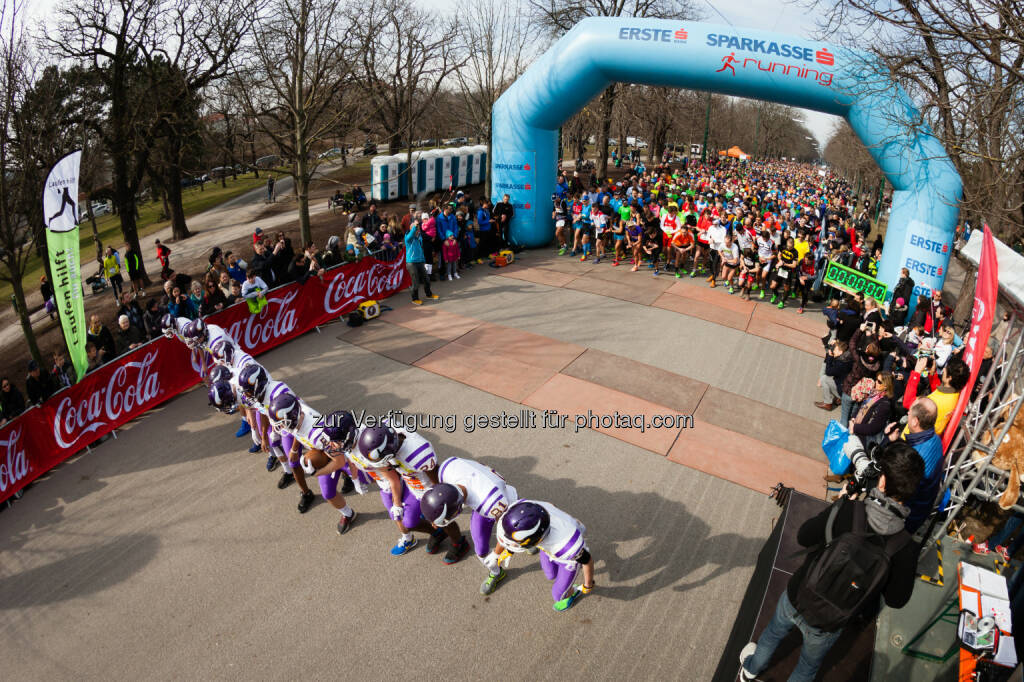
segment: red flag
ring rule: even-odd
[[[943,449],[947,449],[954,436],[959,422],[968,404],[973,387],[977,379],[991,331],[998,296],[998,266],[994,241],[988,225],[985,223],[982,247],[978,271],[971,327],[966,339],[963,359],[971,370],[970,379],[960,394],[955,408],[943,433]]]

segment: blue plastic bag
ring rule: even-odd
[[[822,448],[829,462],[831,471],[837,475],[847,474],[851,463],[849,458],[843,450],[849,438],[849,431],[833,418],[826,427],[822,442]]]

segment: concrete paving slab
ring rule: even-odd
[[[696,318],[741,331],[745,330],[749,322],[749,313],[740,313],[708,302],[687,298],[667,292],[657,298],[651,305],[660,308]]]
[[[576,275],[538,267],[520,267],[514,264],[513,266],[500,269],[496,274],[500,276],[523,280],[556,287],[562,287],[575,279]]]
[[[794,314],[792,298],[787,304],[787,309],[780,310],[776,307],[767,304],[757,305],[753,318],[767,321],[802,332],[810,336],[820,344],[820,339],[828,330],[824,316],[818,311],[805,310],[804,314]]]
[[[559,371],[578,357],[586,350],[583,346],[564,342],[518,329],[501,325],[486,323],[475,328],[458,339],[459,345],[476,349],[488,354],[501,354],[524,364],[553,371]]]
[[[346,328],[337,338],[405,364],[411,364],[444,346],[447,342],[443,339],[421,333],[381,320],[376,320],[356,328]]]
[[[696,419],[694,428],[683,428],[668,454],[668,460],[717,476],[759,492],[766,493],[779,482],[818,498],[824,498],[825,486],[822,476],[826,473],[826,464],[815,465],[806,457],[759,441],[746,435]]]
[[[496,348],[489,351],[455,342],[451,342],[415,362],[416,366],[426,370],[455,380],[519,403],[554,375],[554,370],[518,361],[510,354],[499,352]]]
[[[673,418],[682,414],[668,408],[628,394],[562,374],[557,374],[521,402],[538,410],[556,410],[562,415],[568,415],[568,428],[583,427],[589,428],[661,455],[667,454],[679,431],[677,426],[658,428],[652,425],[652,418],[669,415]],[[577,417],[583,421],[577,422]]]
[[[561,371],[562,374],[617,390],[670,408],[683,414],[693,414],[709,385],[663,369],[635,361],[625,357],[594,349],[589,349]]]
[[[750,322],[746,330],[749,333],[789,346],[820,358],[824,358],[824,349],[819,338],[779,324],[755,317]]]
[[[471,318],[434,306],[427,307],[415,306],[410,304],[385,312],[381,317],[386,321],[425,334],[450,341],[457,339],[482,324],[481,320]]]
[[[758,401],[710,386],[704,394],[695,413],[695,419],[745,434],[788,451],[803,455],[813,460],[826,461],[820,446],[822,435],[822,428],[820,424]]]
[[[758,306],[756,302],[742,300],[738,294],[729,294],[727,288],[718,285],[713,289],[702,279],[684,277],[675,280],[674,284],[668,289],[668,293],[731,310],[748,318],[753,311]]]
[[[648,284],[641,284],[638,279],[637,285],[623,284],[603,279],[587,277],[580,277],[567,284],[565,288],[618,299],[629,302],[649,306],[661,295],[668,284],[664,279],[656,279],[648,276]]]

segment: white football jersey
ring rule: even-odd
[[[570,566],[574,564],[586,545],[584,537],[586,530],[582,523],[570,515],[549,503],[540,501],[533,501],[546,509],[550,517],[550,525],[548,533],[538,547],[548,555],[551,560]]]
[[[297,427],[288,431],[305,449],[324,449],[328,440],[324,432],[322,418],[320,413],[299,399],[301,414]]]
[[[446,460],[439,469],[438,477],[441,482],[463,487],[466,491],[465,505],[482,516],[498,519],[510,505],[518,500],[517,490],[508,484],[499,474],[489,467],[473,460],[452,457]]]
[[[238,345],[230,335],[221,327],[217,325],[207,324],[208,336],[204,349],[208,351],[221,339],[226,339],[232,343],[236,348],[236,351],[239,350]]]
[[[395,457],[395,469],[416,497],[420,499],[433,484],[426,473],[436,467],[437,459],[431,444],[422,436],[399,427],[392,427],[399,434],[406,437]],[[389,491],[387,481],[380,474],[381,469],[364,458],[357,447],[353,447],[349,453],[351,460],[376,481],[382,490]]]

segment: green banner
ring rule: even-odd
[[[59,315],[66,342],[78,380],[82,379],[87,369],[86,340],[87,329],[85,323],[84,306],[79,249],[79,230],[77,226],[79,216],[78,195],[78,181],[81,152],[77,151],[65,157],[55,165],[49,174],[43,196],[44,217],[47,223],[46,235],[56,307]]]
[[[825,284],[852,294],[863,293],[865,297],[872,297],[881,303],[885,303],[887,292],[887,285],[861,272],[834,262],[828,262],[826,271],[823,280]]]

